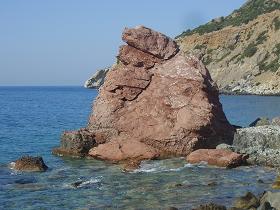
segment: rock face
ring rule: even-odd
[[[193,152],[189,155],[187,157],[187,161],[190,163],[195,163],[206,162],[210,165],[213,165],[221,167],[232,168],[237,167],[245,163],[246,163],[246,157],[240,154],[223,149],[200,149]]]
[[[255,208],[259,207],[260,203],[257,197],[250,192],[246,193],[246,195],[236,199],[236,201],[234,203],[234,207],[238,209],[257,209]]]
[[[280,192],[271,192],[269,191],[265,193],[260,200],[261,206],[260,204],[260,209],[271,209],[275,208],[273,209],[279,210],[280,208]],[[264,208],[265,207],[269,207],[269,206],[274,208]]]
[[[262,118],[258,118],[249,125],[249,127],[255,127],[259,126],[270,125],[270,123],[269,119],[265,117],[260,117]]]
[[[240,9],[234,11],[232,14],[217,21],[212,21],[193,30],[186,31],[176,38],[182,50],[188,53],[192,53],[201,57],[204,63],[209,70],[212,78],[218,85],[220,92],[231,94],[246,94],[269,95],[280,95],[280,46],[279,42],[280,30],[280,2],[277,0],[265,0],[259,1],[254,0],[246,2]]]
[[[234,129],[228,122],[223,112],[218,96],[218,92],[205,66],[195,57],[184,55],[173,40],[166,36],[145,27],[141,26],[133,29],[125,29],[122,38],[128,45],[121,46],[118,58],[120,62],[110,70],[96,100],[86,129],[95,136],[94,138],[97,143],[89,152],[92,157],[114,161],[123,161],[131,159],[143,160],[160,157],[188,155],[192,151],[202,148],[214,148],[221,143],[231,143]]]
[[[13,167],[15,170],[31,172],[42,172],[47,170],[48,168],[45,164],[42,158],[42,157],[41,157],[24,156],[19,159],[15,161],[15,163]]]
[[[110,69],[111,68],[107,68],[99,70],[92,76],[92,77],[85,82],[84,87],[87,88],[92,88],[97,89],[102,85],[103,85],[105,78],[107,74]]]
[[[53,154],[62,155],[80,156],[84,156],[88,154],[89,150],[93,147],[97,145],[96,139],[94,133],[92,133],[85,129],[81,129],[77,131],[66,131],[62,134],[61,139],[60,147],[58,148],[53,149]]]
[[[237,130],[234,136],[233,145],[235,147],[235,151],[248,154],[250,156],[248,162],[252,164],[257,164],[278,167],[280,166],[280,161],[279,157],[280,151],[280,126],[275,126],[269,125],[271,126],[262,126],[246,128],[237,129]]]

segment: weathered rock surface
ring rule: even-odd
[[[273,117],[271,124],[276,126],[280,126],[280,117],[275,117],[274,119]]]
[[[221,143],[231,143],[234,129],[228,122],[223,112],[218,96],[218,92],[207,70],[199,60],[192,56],[185,56],[179,49],[172,39],[162,34],[141,26],[133,29],[124,29],[123,40],[128,44],[121,47],[118,57],[119,63],[111,68],[107,74],[105,82],[101,88],[94,104],[92,113],[86,130],[90,133],[86,138],[95,139],[96,145],[93,141],[89,154],[97,158],[119,162],[134,159],[139,160],[170,156],[184,156],[197,149],[204,148],[214,148]],[[73,142],[73,137],[65,138],[65,142]],[[67,148],[72,148],[67,146],[61,146]],[[69,145],[63,142],[62,145]],[[80,137],[75,135],[75,139]]]
[[[228,150],[222,149],[200,149],[193,152],[189,155],[187,157],[187,161],[190,163],[195,163],[206,162],[210,165],[213,165],[221,167],[234,168],[246,163],[246,156],[232,152]]]
[[[258,118],[249,125],[249,127],[255,127],[259,126],[270,125],[271,124],[269,118],[263,117],[259,118]]]
[[[111,68],[106,68],[104,69],[98,70],[92,77],[85,82],[84,87],[87,88],[91,88],[96,89],[100,88],[101,84],[102,86],[105,80],[105,78],[107,74],[110,69]]]
[[[166,36],[158,32],[152,30],[143,26],[139,26],[131,29],[127,28],[125,29],[122,36],[123,41],[127,43],[128,45],[140,50],[141,51],[151,54],[161,59],[168,59],[175,55],[179,50],[178,46],[177,45],[173,40]]]
[[[13,166],[14,169],[16,170],[30,172],[43,172],[47,170],[48,168],[46,164],[44,162],[42,158],[43,157],[22,156],[24,157],[22,157],[16,160]]]
[[[65,155],[80,156],[84,156],[88,154],[89,150],[93,147],[97,145],[96,136],[92,133],[85,129],[81,129],[77,131],[66,131],[62,134],[61,138],[60,147],[58,148],[54,148],[52,152],[57,155]]]
[[[260,207],[257,209],[262,210],[269,210],[275,208],[273,209],[279,210],[280,208],[280,192],[271,192],[269,191],[265,193],[260,200]],[[269,207],[273,207],[274,208],[269,208]]]
[[[247,154],[249,155],[248,163],[252,164],[267,165],[265,166],[280,167],[280,157],[279,159],[280,151],[280,126],[257,126],[259,127],[254,127],[238,129],[237,130],[234,136],[233,145],[236,152]]]

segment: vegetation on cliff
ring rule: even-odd
[[[192,30],[189,29],[185,31],[176,37],[176,39],[179,38],[197,33],[201,35],[207,33],[220,30],[228,26],[239,26],[243,24],[247,24],[248,22],[253,20],[255,19],[260,15],[271,12],[275,10],[280,9],[280,2],[276,0],[249,0],[239,9],[234,11],[232,14],[226,17],[221,17],[213,20]],[[280,27],[280,21],[278,18],[275,21],[275,25],[276,23],[278,30]]]

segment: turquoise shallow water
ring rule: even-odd
[[[199,204],[213,201],[221,204],[230,205],[234,197],[238,196],[249,190],[259,195],[264,190],[269,188],[276,175],[272,169],[257,167],[243,167],[231,170],[222,169],[203,165],[190,165],[180,158],[165,160],[144,162],[141,168],[131,173],[122,172],[119,166],[95,160],[64,158],[51,155],[51,149],[59,144],[59,137],[62,130],[76,129],[85,125],[90,112],[92,100],[96,97],[97,92],[79,87],[0,87],[0,205],[0,209],[164,209],[170,206],[175,206],[181,209],[188,209]],[[245,126],[259,116],[267,116],[271,117],[279,115],[280,97],[234,96],[220,96],[225,111],[231,123]],[[19,173],[9,169],[9,163],[25,154],[34,155],[41,155],[50,169],[44,173]],[[71,185],[79,180],[83,182],[77,189]],[[264,183],[257,182],[260,178]]]

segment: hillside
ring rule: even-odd
[[[250,0],[239,9],[234,11],[231,15],[214,19],[208,23],[193,30],[187,30],[175,38],[183,51],[199,56],[208,68],[212,77],[216,82],[221,92],[245,94],[276,95],[280,95],[280,0]]]

